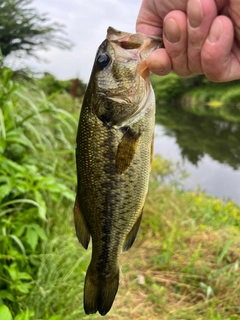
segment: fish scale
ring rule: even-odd
[[[155,115],[155,103],[154,94],[148,77],[143,78],[138,71],[138,67],[147,54],[159,46],[159,39],[152,39],[140,34],[136,36],[109,28],[107,38],[99,48],[81,110],[77,136],[76,155],[78,186],[74,214],[76,233],[80,243],[87,249],[90,238],[92,239],[92,258],[86,274],[84,290],[84,308],[87,315],[98,311],[103,316],[110,310],[118,289],[119,279],[119,256],[121,252],[129,249],[135,240],[141,220],[143,207],[148,188]],[[119,91],[115,90],[119,83]],[[132,60],[128,58],[132,54]]]

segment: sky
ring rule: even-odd
[[[79,77],[85,82],[88,82],[92,67],[94,58],[98,47],[105,38],[108,26],[111,26],[118,30],[130,32],[135,32],[135,26],[136,20],[141,3],[141,0],[33,0],[32,7],[36,8],[39,13],[47,13],[51,20],[59,22],[65,25],[69,38],[74,44],[73,48],[70,51],[53,48],[47,51],[37,51],[37,55],[43,60],[41,61],[29,57],[23,60],[16,59],[10,59],[10,63],[12,67],[28,67],[35,72],[42,72],[46,71],[51,73],[59,79],[67,79]]]

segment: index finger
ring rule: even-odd
[[[156,2],[152,1],[147,0],[149,1],[143,1],[141,6],[140,9],[136,23],[136,31],[142,33],[149,35],[153,35],[160,36],[162,35],[163,20],[157,13],[157,11],[155,7],[155,3]]]

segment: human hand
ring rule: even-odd
[[[188,76],[194,73],[201,74],[205,74],[207,78],[213,81],[230,81],[236,79],[240,79],[240,2],[237,0],[187,0],[178,1],[170,0],[143,0],[137,21],[137,32],[154,35],[163,35],[164,44],[165,48],[157,50],[150,54],[146,61],[150,70],[159,75],[166,75],[172,70],[178,75],[182,77]]]

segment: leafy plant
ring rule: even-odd
[[[154,75],[151,76],[151,80],[154,90],[157,103],[168,102],[174,101],[183,91],[182,82],[181,84],[181,79],[173,73],[170,74],[164,77],[158,77]]]
[[[70,94],[74,85],[74,82],[77,80],[76,96],[80,97],[84,94],[85,88],[86,85],[80,80],[78,79],[60,80],[56,79],[53,75],[47,72],[45,72],[43,76],[40,78],[36,80],[36,83],[39,88],[44,91],[46,95],[50,95],[55,93],[58,92],[63,93],[61,92],[66,92]]]
[[[65,205],[74,200],[74,194],[73,189],[75,185],[73,154],[73,142],[68,139],[76,130],[77,123],[74,117],[65,110],[55,107],[43,93],[37,93],[37,88],[30,92],[24,85],[11,80],[12,72],[9,68],[0,69],[0,121],[1,125],[0,136],[0,297],[0,301],[8,308],[13,316],[18,315],[19,319],[23,319],[22,303],[33,287],[33,280],[38,269],[43,245],[48,239],[51,224],[50,221],[55,218],[48,207],[52,208],[60,201]],[[28,315],[23,316],[29,320],[32,315],[30,310]],[[71,176],[66,177],[71,170]]]

